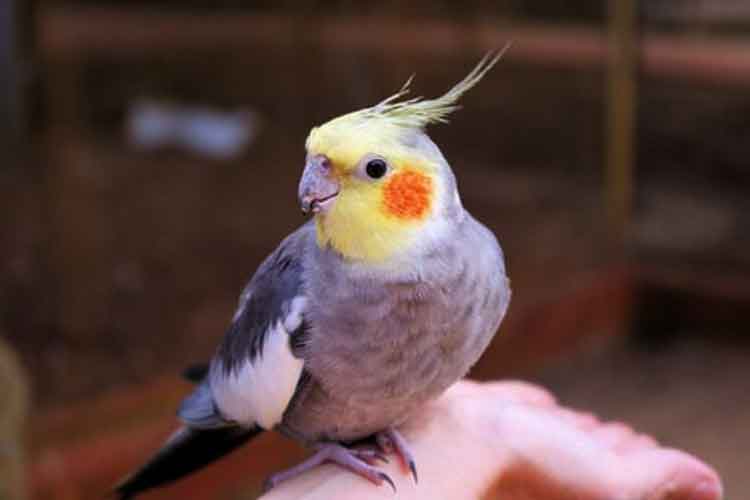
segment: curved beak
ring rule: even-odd
[[[317,155],[308,157],[300,182],[298,191],[298,195],[301,208],[304,214],[313,213],[324,212],[332,205],[335,198],[339,193],[340,186],[333,174],[333,169],[330,161],[325,155]]]

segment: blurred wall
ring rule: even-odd
[[[91,397],[116,385],[147,381],[159,373],[176,373],[186,362],[207,359],[231,316],[237,293],[262,257],[301,221],[293,196],[303,157],[303,140],[312,125],[389,96],[413,72],[416,95],[437,96],[467,72],[487,47],[502,46],[518,23],[521,29],[509,54],[466,99],[450,125],[430,129],[456,170],[465,204],[501,237],[516,290],[511,316],[524,301],[531,303],[567,295],[577,273],[620,262],[604,238],[603,198],[606,31],[604,2],[468,2],[392,2],[364,7],[348,2],[322,1],[273,3],[140,1],[134,10],[128,2],[54,2],[35,4],[40,94],[31,149],[41,152],[32,168],[19,169],[0,198],[0,239],[0,321],[31,370],[41,405],[55,406]],[[668,79],[660,74],[640,78],[638,197],[634,247],[652,249],[672,265],[674,253],[707,255],[725,264],[730,251],[739,265],[749,264],[745,232],[739,230],[750,212],[726,201],[745,196],[739,181],[747,180],[747,128],[741,125],[750,103],[746,89]],[[205,106],[219,110],[250,109],[260,117],[259,135],[244,155],[229,161],[204,158],[176,148],[139,152],[128,143],[127,122],[133,103],[144,97],[179,106]],[[486,374],[497,376],[506,365],[488,356]],[[693,54],[677,45],[666,56],[684,58]],[[663,24],[644,24],[644,31],[663,34]]]

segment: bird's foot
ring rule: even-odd
[[[410,472],[415,482],[418,483],[418,479],[415,461],[406,441],[400,433],[394,427],[378,433],[375,436],[377,444],[384,453],[395,452],[399,458],[405,471]]]
[[[335,463],[368,480],[378,486],[388,483],[395,492],[397,487],[389,476],[373,466],[379,460],[387,463],[387,459],[379,450],[371,449],[350,449],[336,443],[325,443],[317,445],[315,454],[303,462],[291,468],[273,475],[266,480],[265,491],[269,490],[281,483],[304,473],[324,463]]]

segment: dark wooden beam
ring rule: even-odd
[[[223,51],[235,48],[253,50],[284,46],[302,50],[311,46],[375,51],[394,50],[400,53],[418,52],[437,55],[469,49],[479,53],[504,46],[507,41],[515,43],[506,59],[526,64],[603,69],[607,63],[607,37],[605,32],[591,27],[560,27],[521,25],[500,19],[461,23],[437,20],[415,21],[382,17],[304,17],[294,18],[263,14],[210,14],[168,13],[130,9],[97,7],[76,9],[41,8],[37,17],[37,48],[47,62],[68,62],[93,58],[135,59],[151,55],[197,50]],[[642,38],[642,70],[645,75],[663,78],[675,78],[710,84],[750,86],[750,42],[738,39],[693,39],[671,35],[647,35]],[[378,37],[370,36],[376,30]]]

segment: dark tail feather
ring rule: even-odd
[[[121,500],[131,499],[143,491],[164,485],[181,478],[228,454],[262,432],[260,428],[249,429],[237,427],[228,427],[216,429],[200,430],[182,427],[171,436],[164,445],[146,464],[115,487],[115,496]]]
[[[195,364],[187,367],[182,373],[183,378],[190,382],[197,384],[201,383],[205,379],[208,374],[209,370],[209,366],[206,362],[202,364]]]

